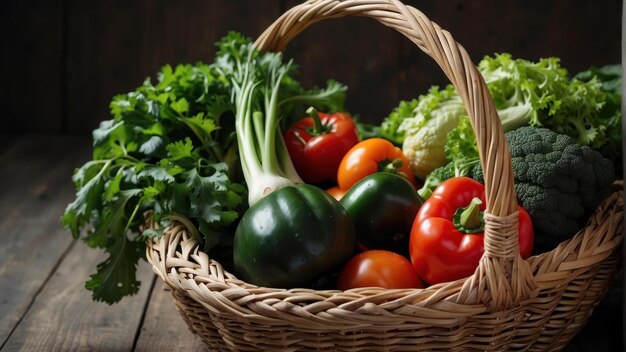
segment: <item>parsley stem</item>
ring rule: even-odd
[[[134,209],[130,217],[129,218],[127,223],[124,229],[124,234],[126,234],[131,225],[133,221],[136,216],[139,209],[143,203],[144,199],[145,198],[141,197]]]
[[[139,164],[140,160],[128,154],[123,155],[125,156],[118,157],[114,159],[126,159]]]

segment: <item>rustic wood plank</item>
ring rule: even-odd
[[[206,350],[206,346],[199,337],[191,332],[175,307],[170,291],[166,290],[166,285],[157,278],[156,286],[151,295],[144,321],[137,343],[135,351],[195,351]]]
[[[61,228],[59,218],[65,206],[73,197],[74,189],[70,178],[74,165],[84,161],[88,155],[84,147],[87,141],[83,138],[29,136],[20,138],[0,158],[0,177],[4,186],[0,200],[0,283],[0,342],[1,346],[22,317],[59,260],[72,242],[71,236]]]
[[[89,142],[86,138],[80,137],[47,136],[43,135],[28,135],[17,138],[15,142],[2,156],[1,175],[4,184],[12,186],[4,188],[0,202],[0,218],[2,226],[7,226],[3,221],[15,221],[16,217],[7,218],[7,213],[17,211],[22,208],[28,210],[30,215],[37,216],[35,212],[30,210],[33,202],[40,201],[40,206],[47,211],[51,208],[44,203],[51,197],[57,197],[64,196],[63,201],[69,201],[73,190],[71,178],[73,169],[89,159]],[[59,187],[64,187],[65,194],[59,192]]]
[[[92,301],[90,292],[84,288],[84,282],[94,270],[97,264],[106,258],[101,254],[97,254],[81,243],[76,243],[55,272],[49,279],[30,309],[6,343],[2,351],[55,351],[82,350],[105,351],[128,351],[132,349],[134,341],[150,291],[151,283],[155,276],[145,261],[140,264],[138,274],[142,287],[137,295],[125,298],[117,304],[110,306],[104,303],[97,303]]]
[[[64,59],[62,37],[63,10],[61,1],[36,1],[2,0],[0,4],[0,57],[0,76],[2,80],[0,87],[0,118],[1,130],[9,132],[37,132],[56,133],[61,132],[63,124],[62,107],[63,86],[64,82],[63,71]]]
[[[8,187],[0,201],[0,282],[7,283],[0,286],[0,314],[3,318],[0,322],[1,341],[5,342],[2,351],[24,350],[28,351],[81,349],[91,346],[96,350],[114,350],[122,348],[128,350],[132,347],[154,275],[146,263],[141,264],[139,272],[143,290],[139,294],[112,307],[102,303],[93,303],[89,292],[84,287],[84,282],[104,258],[103,254],[89,249],[82,243],[75,244],[68,232],[62,228],[59,219],[64,208],[74,197],[75,190],[71,181],[72,170],[89,159],[90,141],[85,138],[47,137],[38,136],[25,138],[3,155],[0,172],[8,183],[16,187]]]

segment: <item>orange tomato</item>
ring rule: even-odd
[[[387,140],[380,138],[370,138],[360,142],[350,149],[343,158],[338,168],[337,178],[339,189],[347,190],[353,185],[368,175],[378,172],[390,172],[399,174],[408,179],[413,185],[417,187],[417,183],[412,170],[410,166],[409,161],[400,149]]]

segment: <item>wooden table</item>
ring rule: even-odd
[[[73,239],[61,226],[59,218],[66,205],[73,200],[75,191],[71,179],[72,170],[90,158],[90,139],[82,137],[52,136],[4,136],[0,141],[0,176],[2,188],[0,192],[0,351],[191,351],[205,349],[200,339],[191,333],[176,311],[169,294],[144,261],[139,268],[140,292],[112,306],[94,302],[83,284],[104,256]],[[621,321],[622,294],[620,286],[616,285],[593,315],[590,322],[568,347],[566,351],[621,351],[622,328]]]

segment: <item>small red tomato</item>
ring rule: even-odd
[[[347,113],[336,113],[332,114],[318,113],[314,108],[307,111],[311,116],[298,121],[287,129],[284,134],[284,138],[288,152],[300,177],[307,183],[318,183],[329,180],[336,181],[337,171],[340,163],[344,156],[359,140],[356,124]]]
[[[346,290],[359,287],[379,287],[391,289],[394,288],[423,288],[423,285],[410,261],[402,255],[390,251],[382,250],[369,250],[353,256],[350,260],[343,268],[339,276],[337,285],[339,290]]]

